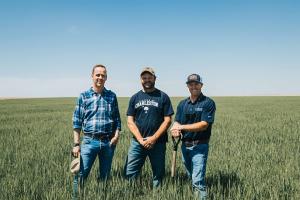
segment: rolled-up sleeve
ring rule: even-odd
[[[75,109],[73,115],[73,129],[80,129],[81,131],[83,122],[84,116],[84,111],[83,100],[83,96],[82,94],[78,97]]]

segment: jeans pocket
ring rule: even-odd
[[[92,139],[93,138],[85,137],[84,136],[82,143],[83,144],[90,144]]]

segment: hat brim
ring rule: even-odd
[[[70,169],[71,173],[75,174],[79,172],[80,168],[80,158],[77,158],[73,160],[70,165]]]
[[[146,73],[148,73],[154,76],[156,75],[152,72],[147,70],[144,71],[142,71],[140,75],[141,76]]]
[[[202,82],[195,80],[190,80],[192,81],[187,81],[186,84],[188,84],[194,82],[198,83],[203,84]]]

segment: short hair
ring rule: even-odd
[[[96,68],[101,67],[105,69],[106,71],[106,67],[104,65],[100,64],[96,64],[93,68],[92,70],[92,74],[94,74],[95,67]]]

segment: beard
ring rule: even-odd
[[[144,89],[153,89],[155,85],[155,82],[145,82],[147,83],[143,83],[142,85]]]

